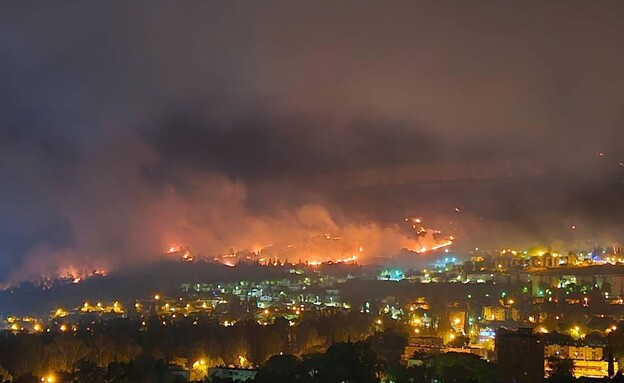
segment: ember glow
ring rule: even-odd
[[[81,268],[74,266],[68,266],[59,270],[57,274],[49,276],[52,277],[56,277],[71,280],[72,283],[76,284],[81,282],[91,277],[98,276],[108,276],[109,271],[105,269],[89,269]]]
[[[165,252],[165,254],[180,258],[181,260],[189,262],[193,261],[193,256],[189,247],[188,246],[180,245],[170,245]]]
[[[87,267],[64,266],[53,272],[43,273],[40,275],[33,275],[29,278],[23,278],[25,280],[29,280],[44,289],[49,289],[53,285],[55,281],[60,281],[65,283],[78,284],[92,277],[103,277],[108,275],[109,271],[106,269],[95,269]],[[11,288],[24,280],[16,280],[5,284],[0,284],[0,290]]]
[[[414,253],[414,256],[447,247],[453,244],[453,237],[444,237],[440,231],[427,228],[423,226],[421,218],[406,219],[411,224],[411,229],[405,230],[398,226],[380,227],[376,225],[364,225],[360,226],[348,225],[343,228],[331,225],[337,233],[329,232],[322,234],[312,232],[308,234],[293,231],[293,238],[304,235],[304,239],[296,242],[282,242],[270,237],[271,232],[263,241],[271,241],[268,245],[252,245],[248,247],[241,245],[231,248],[229,252],[221,254],[210,254],[199,252],[207,255],[194,257],[191,253],[190,247],[186,245],[170,245],[165,252],[169,256],[174,256],[183,261],[191,261],[195,259],[201,259],[219,262],[231,267],[235,266],[239,262],[257,262],[263,264],[272,264],[278,262],[302,262],[311,265],[319,265],[324,262],[341,263],[368,263],[379,257],[393,257],[403,250]],[[280,233],[288,232],[292,227],[276,227],[275,232]]]

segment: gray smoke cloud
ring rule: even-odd
[[[400,242],[395,225],[407,216],[424,216],[435,227],[457,236],[468,246],[587,239],[622,241],[624,134],[624,52],[616,47],[624,32],[624,6],[620,1],[551,3],[449,2],[362,2],[178,3],[153,1],[132,3],[58,2],[48,4],[4,3],[0,9],[0,169],[0,279],[19,278],[85,264],[112,267],[151,260],[171,241],[190,242],[195,250],[207,253],[229,246],[247,246],[250,238],[284,242],[329,229],[367,234],[380,253]]]

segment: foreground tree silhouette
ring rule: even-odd
[[[292,355],[275,356],[269,359],[265,365],[261,368],[255,382],[260,383],[288,383],[292,382],[311,383],[380,383],[385,366],[383,362],[367,343],[359,342],[355,343],[337,343],[328,348],[324,354],[309,354],[300,359]]]
[[[293,355],[278,355],[270,358],[260,370],[255,380],[256,383],[288,383],[298,381],[300,381],[299,374],[300,376],[300,366],[301,360]]]
[[[489,383],[498,381],[498,372],[495,365],[479,358],[478,356],[470,354],[449,352],[444,354],[434,356],[431,360],[431,366],[434,374],[441,383]]]
[[[356,343],[338,343],[333,345],[323,354],[316,354],[305,356],[301,365],[302,369],[300,374],[301,382],[328,383],[353,382],[354,383],[375,383],[380,381],[385,367],[383,362],[367,343],[358,342]]]
[[[551,372],[550,376],[546,382],[553,383],[563,383],[576,382],[576,380],[573,373],[574,369],[574,364],[573,360],[569,359],[564,359],[551,356],[548,359],[548,365],[552,372]]]
[[[11,374],[0,366],[0,383],[9,382],[13,380],[13,378]]]
[[[52,370],[56,371],[75,372],[77,363],[88,356],[89,350],[85,343],[80,339],[70,334],[64,334],[64,335],[56,337],[53,341],[44,347],[44,352],[46,363]]]

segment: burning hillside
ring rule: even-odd
[[[373,258],[394,256],[401,251],[407,251],[420,254],[449,246],[453,243],[453,236],[446,237],[438,230],[426,228],[423,223],[421,218],[405,218],[406,228],[395,225],[384,227],[373,224],[359,226],[355,225],[349,225],[334,232],[318,233],[312,233],[290,241],[286,240],[269,242],[247,246],[233,247],[217,255],[204,255],[192,254],[189,245],[170,244],[165,251],[167,256],[173,256],[185,261],[191,261],[195,259],[201,259],[220,262],[231,267],[240,262],[257,262],[263,264],[288,261],[313,265],[325,262],[344,263],[366,263],[371,262]],[[262,238],[267,241],[273,238]]]

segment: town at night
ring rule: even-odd
[[[0,383],[559,383],[624,382],[624,49],[624,2],[616,0],[524,1],[280,1],[235,2],[166,0],[111,2],[9,1],[0,4],[0,255]]]

